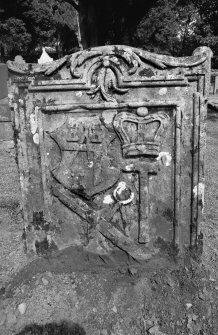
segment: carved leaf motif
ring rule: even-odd
[[[150,62],[158,67],[162,69],[164,69],[168,67],[180,67],[178,66],[187,67],[193,67],[201,64],[206,61],[207,57],[208,59],[208,54],[204,53],[205,54],[197,54],[190,57],[174,57],[165,55],[161,55],[140,50],[134,48],[135,53],[144,61],[142,62]]]
[[[131,75],[135,73],[140,65],[141,65],[141,61],[140,59],[135,52],[131,51],[133,50],[129,48],[125,48],[127,49],[124,49],[124,52],[122,56],[128,63],[129,65],[133,65],[132,66],[129,70],[128,73]]]
[[[132,67],[127,71],[130,75],[134,74],[142,63],[149,63],[161,69],[164,69],[168,67],[193,67],[204,63],[211,55],[211,50],[206,47],[197,48],[191,57],[174,57],[165,55],[161,55],[142,50],[136,48],[132,48],[120,45],[117,46],[108,46],[93,48],[90,50],[80,51],[71,55],[67,55],[60,59],[49,63],[40,65],[34,64],[30,67],[26,64],[22,64],[12,61],[7,61],[8,68],[12,71],[19,74],[36,74],[43,73],[49,76],[59,69],[69,61],[70,63],[70,70],[73,77],[78,78],[82,77],[82,73],[77,72],[79,67],[80,67],[88,60],[95,57],[100,57],[100,61],[105,56],[109,56],[111,62],[115,58],[119,57],[126,61],[127,64]]]
[[[123,55],[123,56],[128,63],[131,64],[132,62],[132,58],[130,54],[126,51],[125,51]]]
[[[97,81],[97,85],[86,94],[88,94],[94,97],[97,92],[100,92],[103,99],[107,101],[108,102],[116,102],[116,100],[109,92],[110,89],[115,92],[121,94],[125,94],[128,90],[128,89],[117,88],[117,80],[116,76],[114,72],[111,68],[106,66],[101,68],[98,74]]]
[[[57,70],[59,69],[68,61],[69,57],[70,56],[66,56],[62,58],[55,61],[50,62],[48,63],[42,64],[33,69],[33,73],[35,74],[39,73],[43,73],[48,76],[52,74]]]
[[[85,51],[79,52],[71,56],[70,63],[71,64],[70,69],[72,77],[79,78],[81,78],[82,75],[83,74],[78,72],[77,68],[80,67],[89,59],[103,55],[102,54],[102,52],[97,50],[95,51]]]
[[[28,72],[28,64],[20,64],[13,61],[7,61],[7,65],[10,70],[18,74],[27,74]]]

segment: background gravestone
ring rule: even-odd
[[[0,141],[1,147],[3,144],[3,147],[7,147],[8,141],[9,141],[13,140],[13,136],[11,112],[8,103],[8,91],[7,87],[8,73],[8,69],[6,64],[0,64]]]
[[[196,50],[191,57],[177,58],[154,54],[134,48],[122,46],[106,46],[78,52],[51,63],[40,65],[9,62],[10,78],[11,107],[14,112],[14,124],[17,137],[17,147],[24,216],[26,246],[28,251],[32,250],[40,254],[53,249],[60,249],[70,246],[82,246],[84,250],[102,255],[109,255],[116,250],[123,251],[136,259],[149,259],[157,255],[172,254],[183,254],[187,249],[201,247],[201,226],[204,201],[204,170],[206,99],[209,92],[211,50],[203,47]]]

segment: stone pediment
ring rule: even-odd
[[[70,85],[76,89],[86,90],[87,94],[93,99],[98,93],[104,102],[116,102],[115,93],[119,95],[127,93],[130,87],[145,86],[147,82],[155,81],[163,81],[183,80],[187,68],[188,75],[199,73],[198,66],[204,63],[210,55],[209,49],[205,47],[199,48],[195,51],[191,57],[182,57],[178,58],[170,56],[151,53],[147,51],[142,50],[125,46],[103,46],[84,51],[80,51],[49,63],[41,64],[20,64],[15,62],[9,61],[8,66],[11,71],[19,75],[34,76],[38,86],[45,88],[51,84],[44,79],[42,83],[40,80],[41,75],[45,75],[49,80],[53,80],[51,86],[62,86],[65,88]]]

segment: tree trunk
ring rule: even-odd
[[[78,25],[79,31],[77,35],[79,47],[82,49],[108,44],[133,44],[133,36],[137,26],[141,19],[152,5],[143,0],[134,0],[136,1],[122,0],[64,0],[70,3],[78,10],[79,18],[79,23]]]
[[[79,19],[81,42],[84,50],[90,47],[97,46],[99,45],[99,34],[97,18],[97,8],[96,1],[94,0],[80,0],[79,3]]]

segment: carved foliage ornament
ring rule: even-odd
[[[203,63],[208,57],[208,47],[200,47],[194,51],[193,56],[189,57],[180,57],[176,58],[171,56],[163,55],[152,53],[135,48],[131,48],[126,46],[117,46],[109,46],[99,47],[93,48],[89,50],[81,51],[75,53],[71,55],[67,55],[62,58],[49,63],[42,64],[40,65],[36,64],[32,64],[29,67],[28,64],[22,64],[12,61],[7,62],[8,67],[11,71],[22,74],[32,74],[43,73],[48,76],[52,74],[56,71],[60,69],[66,62],[70,63],[71,71],[73,77],[80,77],[77,70],[83,63],[91,58],[105,55],[122,55],[131,66],[132,63],[132,70],[129,71],[129,74],[134,73],[135,69],[143,62],[149,63],[154,66],[160,69],[165,69],[168,67],[191,67],[199,65]]]
[[[31,65],[31,67],[27,64],[20,64],[10,61],[7,63],[10,70],[20,74],[38,74],[42,73],[49,76],[61,68],[65,65],[69,66],[71,75],[76,80],[85,83],[91,89],[87,92],[93,99],[98,92],[106,102],[117,102],[111,93],[125,94],[129,89],[121,87],[121,81],[124,75],[131,76],[137,73],[138,69],[144,66],[144,64],[149,64],[158,69],[164,70],[168,67],[194,67],[204,62],[208,56],[207,48],[200,48],[195,51],[192,57],[187,57],[176,58],[169,56],[155,54],[145,51],[125,46],[105,46],[84,51],[80,51],[74,54],[62,58],[56,61],[39,65]],[[85,64],[88,60],[90,68],[85,70]],[[87,71],[84,79],[84,72]],[[120,65],[124,63],[124,68]]]

